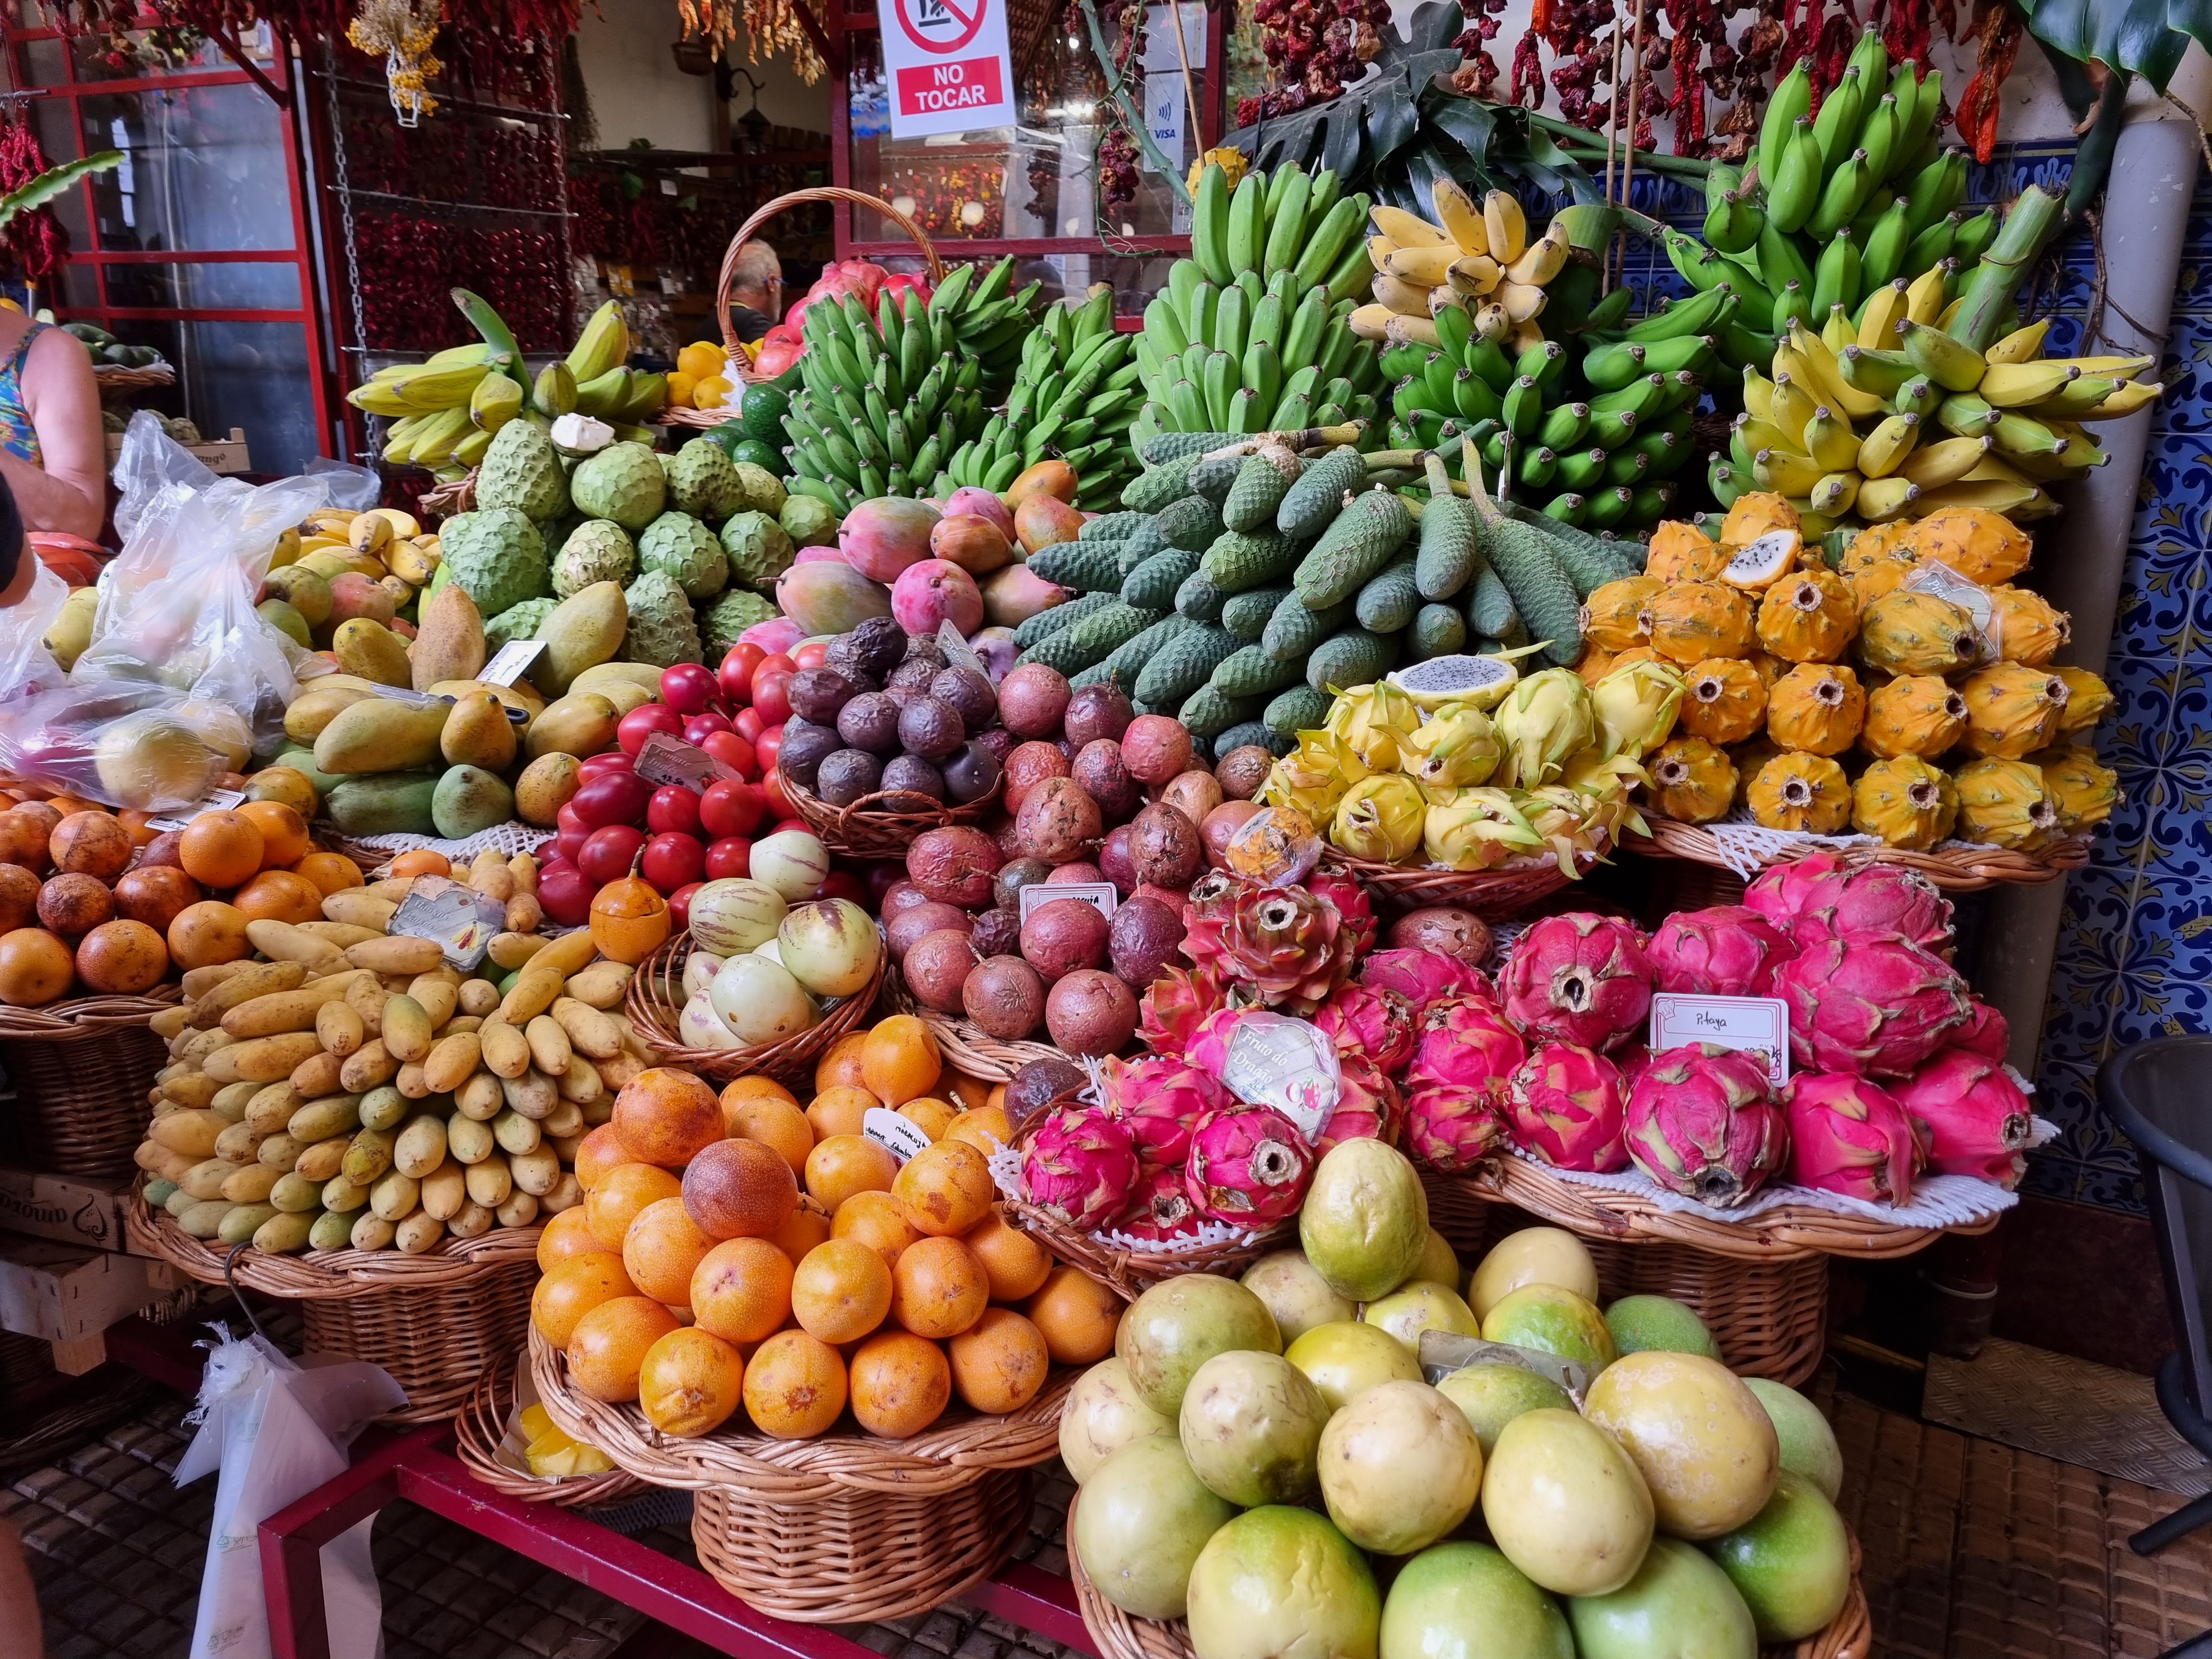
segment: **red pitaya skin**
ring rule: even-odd
[[[1629,1161],[1625,1142],[1626,1091],[1620,1070],[1607,1057],[1576,1045],[1553,1042],[1535,1050],[1511,1077],[1504,1111],[1513,1143],[1557,1168],[1607,1173],[1625,1168]]]
[[[1180,1167],[1152,1167],[1141,1176],[1131,1204],[1112,1224],[1111,1230],[1148,1240],[1163,1241],[1194,1233],[1200,1219],[1186,1188],[1184,1170]]]
[[[1910,1117],[1894,1096],[1870,1079],[1848,1073],[1800,1073],[1792,1078],[1784,1093],[1791,1147],[1790,1178],[1797,1184],[1874,1202],[1900,1205],[1909,1202],[1919,1151]]]
[[[1403,1076],[1407,1150],[1416,1162],[1440,1173],[1463,1173],[1472,1168],[1504,1138],[1506,1096],[1512,1075],[1528,1056],[1527,1045],[1495,1006],[1468,997],[1436,1003],[1424,1018],[1416,1048]]]
[[[1416,1017],[1413,1004],[1395,990],[1363,984],[1350,984],[1338,988],[1313,1016],[1313,1023],[1328,1035],[1341,1055],[1357,1051],[1367,1056],[1385,1076],[1397,1073],[1412,1054],[1416,1035]]]
[[[1188,1064],[1218,1079],[1226,1065],[1229,1040],[1238,1024],[1249,1015],[1266,1011],[1252,1007],[1224,1006],[1207,1016],[1193,1030],[1182,1057]]]
[[[1221,870],[1209,870],[1200,873],[1188,890],[1183,908],[1184,936],[1179,946],[1184,955],[1200,969],[1212,968],[1218,978],[1223,975],[1218,964],[1224,951],[1224,937],[1232,915],[1235,895],[1245,884]]]
[[[1304,885],[1310,893],[1336,908],[1353,942],[1353,957],[1364,956],[1375,939],[1378,926],[1364,890],[1350,876],[1317,869],[1307,878]]]
[[[1926,1134],[1929,1166],[1937,1173],[1973,1176],[2012,1190],[2026,1169],[2022,1156],[2033,1129],[2031,1103],[1998,1060],[1966,1049],[1950,1047],[1935,1056],[1895,1091],[1901,1107]]]
[[[1768,869],[1749,884],[1743,902],[1797,939],[1801,951],[1820,935],[1849,939],[1868,936],[1895,936],[1935,953],[1948,951],[1952,942],[1952,905],[1930,882],[1900,866],[1876,862],[1849,867],[1839,854],[1823,852]]]
[[[1296,1214],[1302,1202],[1313,1163],[1313,1153],[1291,1121],[1271,1108],[1239,1106],[1206,1114],[1194,1127],[1188,1163],[1184,1172],[1185,1189],[1201,1217],[1234,1225],[1263,1228]]]
[[[1227,998],[1219,976],[1208,969],[1189,970],[1171,966],[1148,987],[1139,1003],[1141,1040],[1157,1054],[1173,1057],[1183,1053],[1193,1033],[1206,1018],[1223,1006]]]
[[[1130,1130],[1141,1167],[1147,1171],[1161,1167],[1181,1168],[1188,1158],[1191,1128],[1204,1113],[1229,1104],[1230,1097],[1217,1078],[1177,1060],[1154,1055],[1129,1062],[1109,1056],[1101,1067],[1103,1109]]]
[[[1310,1015],[1334,989],[1348,980],[1354,958],[1355,936],[1334,905],[1295,885],[1270,888],[1239,883],[1215,965],[1229,982],[1250,988],[1267,1005],[1293,1014]]]
[[[1729,1207],[1745,1201],[1788,1160],[1789,1132],[1784,1114],[1770,1096],[1765,1064],[1753,1054],[1694,1042],[1657,1054],[1630,1088],[1626,1137],[1630,1157],[1637,1167],[1662,1188],[1716,1207]]]
[[[1948,1036],[1948,1048],[1962,1048],[2001,1061],[2007,1058],[2009,1049],[2009,1024],[2000,1012],[1974,998],[1967,1022]]]
[[[1358,977],[1362,985],[1395,991],[1409,1001],[1417,1018],[1434,1004],[1449,997],[1476,996],[1494,1000],[1491,987],[1478,969],[1459,958],[1443,952],[1413,947],[1376,951],[1365,957]]]
[[[1378,1139],[1389,1145],[1396,1145],[1403,1109],[1398,1090],[1366,1054],[1356,1049],[1339,1054],[1343,1084],[1336,1107],[1323,1127],[1316,1146],[1316,1152],[1325,1152],[1342,1140],[1360,1138]]]
[[[1081,1107],[1052,1113],[1032,1141],[1024,1163],[1024,1186],[1030,1201],[1066,1224],[1085,1229],[1094,1228],[1124,1208],[1138,1182],[1139,1169],[1134,1140],[1129,1128],[1096,1108]]]
[[[1775,973],[1797,950],[1785,933],[1762,914],[1746,906],[1717,906],[1670,915],[1651,939],[1647,950],[1656,975],[1656,990],[1665,993],[1730,996],[1770,995]]]
[[[1789,1005],[1793,1061],[1808,1071],[1852,1073],[1880,1078],[1910,1076],[1968,1019],[1972,1003],[1963,980],[1942,959],[1898,938],[1862,935],[1850,939],[1800,936],[1801,954],[1784,964],[1776,976],[1775,993]]]
[[[1540,1042],[1565,1042],[1603,1053],[1644,1027],[1656,976],[1642,934],[1624,921],[1589,913],[1570,913],[1541,919],[1529,927],[1515,943],[1499,982],[1505,1013],[1529,1040]]]

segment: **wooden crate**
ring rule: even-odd
[[[139,1257],[94,1250],[52,1241],[0,1233],[0,1328],[50,1343],[56,1369],[66,1375],[82,1375],[105,1361],[104,1331],[157,1298],[167,1280],[164,1266]]]
[[[181,446],[190,453],[216,474],[242,474],[252,470],[243,428],[233,428],[227,439]],[[119,454],[124,435],[117,432],[106,434],[106,455],[111,470]]]
[[[0,1230],[108,1252],[126,1252],[124,1217],[133,1183],[128,1180],[102,1180],[0,1166]]]

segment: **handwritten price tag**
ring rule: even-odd
[[[530,667],[546,647],[546,641],[537,640],[512,640],[501,647],[476,677],[481,682],[511,687]]]
[[[233,809],[246,799],[243,791],[214,790],[198,804],[176,815],[148,819],[148,826],[159,832],[180,831],[186,828],[192,817],[204,811]]]
[[[862,1135],[884,1146],[902,1164],[931,1144],[927,1133],[916,1122],[893,1110],[872,1106],[864,1115]]]
[[[980,672],[987,672],[981,659],[968,644],[954,623],[948,620],[941,623],[936,637],[940,648],[944,651],[948,665],[969,668]]]
[[[438,943],[447,963],[461,971],[471,971],[482,962],[491,938],[504,928],[504,904],[447,878],[419,877],[388,925],[388,933],[429,939]]]
[[[1767,1065],[1771,1086],[1779,1090],[1790,1078],[1789,1009],[1781,999],[1662,994],[1652,998],[1648,1041],[1653,1055],[1692,1042],[1704,1042],[1726,1048],[1759,1054]]]
[[[646,737],[633,763],[637,775],[654,784],[678,784],[700,792],[719,779],[738,779],[740,775],[702,749],[659,731]]]
[[[1092,905],[1110,921],[1119,903],[1118,890],[1109,883],[1033,883],[1019,890],[1019,916],[1024,923],[1040,904],[1063,899],[1075,899]]]

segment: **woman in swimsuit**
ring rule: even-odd
[[[106,456],[98,392],[86,348],[66,331],[14,310],[0,308],[0,477],[11,489],[26,529],[97,540],[106,515]]]

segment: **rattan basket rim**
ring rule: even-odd
[[[2024,851],[1962,844],[1924,851],[1885,847],[1846,847],[1836,849],[1847,865],[1889,864],[1907,868],[1949,891],[1978,891],[2004,885],[2034,885],[2056,880],[2087,862],[2093,836],[2078,835],[2057,838],[2042,848]],[[1626,850],[1642,856],[1684,860],[1735,872],[1710,828],[1662,817],[1647,811],[1644,813],[1650,834],[1626,841]],[[1821,848],[1809,845],[1766,861],[1763,868],[1794,861]]]
[[[833,850],[852,856],[884,857],[901,855],[914,837],[932,829],[974,825],[984,819],[1004,790],[1002,775],[981,798],[957,805],[935,803],[909,792],[875,792],[842,807],[834,806],[783,775],[779,765],[775,771],[796,815]],[[917,807],[887,810],[872,805],[892,799],[922,803]]]
[[[513,1405],[520,1359],[519,1352],[488,1364],[453,1421],[457,1456],[477,1481],[523,1502],[549,1502],[565,1508],[610,1504],[634,1496],[645,1489],[645,1483],[620,1468],[599,1474],[546,1480],[520,1474],[500,1462],[495,1453],[506,1437],[507,1419]]]
[[[471,1240],[445,1238],[434,1250],[411,1255],[394,1250],[365,1251],[350,1249],[274,1256],[246,1248],[237,1252],[228,1278],[264,1294],[295,1300],[335,1299],[387,1290],[431,1291],[464,1286],[519,1262],[535,1263],[540,1225],[495,1229]],[[202,1284],[223,1285],[229,1252],[185,1235],[171,1217],[155,1214],[143,1200],[143,1187],[125,1209],[126,1234],[136,1252],[164,1260]]]
[[[943,281],[946,266],[927,235],[909,216],[877,197],[843,186],[810,186],[773,198],[754,211],[738,228],[725,253],[717,282],[714,306],[726,349],[741,380],[750,382],[761,378],[752,372],[750,356],[743,351],[732,322],[731,301],[738,257],[748,241],[767,222],[790,208],[817,203],[842,203],[871,209],[892,222],[915,243],[928,270],[933,287]]]
[[[1349,876],[1382,898],[1401,902],[1455,905],[1489,920],[1501,920],[1561,890],[1588,874],[1603,857],[1602,846],[1575,854],[1576,876],[1569,878],[1553,854],[1529,854],[1486,871],[1465,872],[1389,864],[1359,859],[1331,846],[1322,853],[1322,866]]]
[[[688,933],[679,933],[663,944],[637,966],[625,991],[623,1010],[640,1037],[662,1062],[725,1080],[742,1075],[795,1070],[816,1057],[823,1048],[848,1033],[874,1008],[887,970],[888,951],[880,951],[874,976],[862,991],[842,1000],[816,1024],[777,1043],[741,1048],[705,1049],[690,1048],[675,1040],[673,1021],[663,1018],[659,1006],[667,1000],[652,988],[651,980],[677,976],[693,947]],[[680,1012],[681,1000],[668,1005]]]
[[[181,1000],[181,985],[173,983],[158,986],[144,995],[94,995],[70,999],[36,1007],[0,1006],[0,1041],[37,1042],[75,1042],[88,1039],[118,1029],[144,1026],[165,1007],[173,1006]]]
[[[910,1015],[921,1019],[936,1040],[944,1062],[962,1074],[991,1083],[1007,1083],[1024,1065],[1047,1059],[1073,1060],[1066,1052],[1048,1043],[1022,1040],[1007,1041],[992,1037],[972,1021],[945,1014],[918,1003],[899,972],[887,969],[883,987],[884,1004],[891,1013]]]

